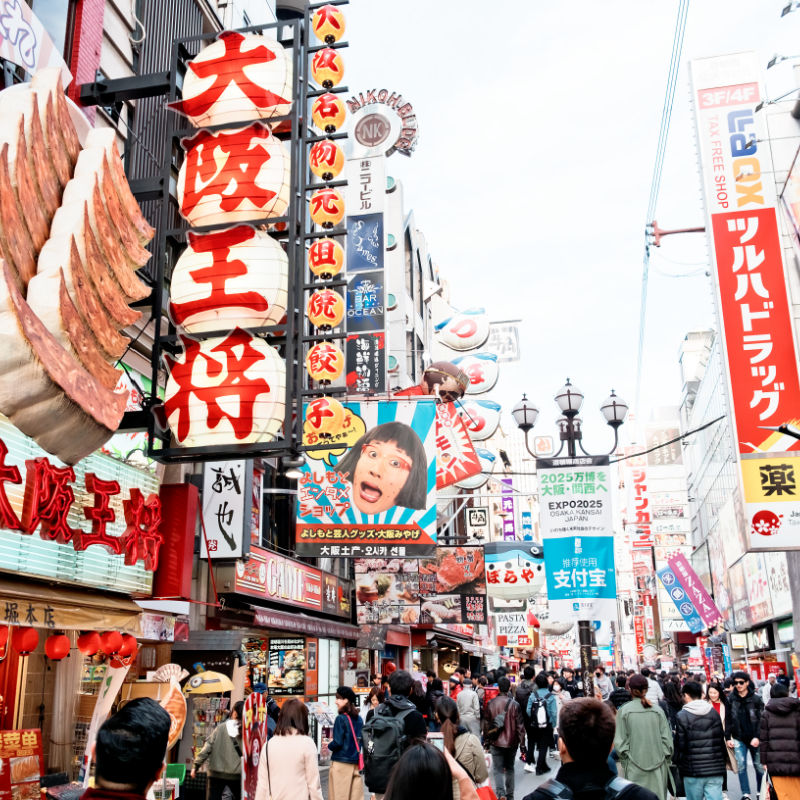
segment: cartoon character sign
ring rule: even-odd
[[[491,542],[484,545],[484,557],[486,572],[486,587],[489,596],[504,599],[517,599],[534,597],[540,591],[545,581],[543,545],[518,542]]]
[[[433,400],[353,402],[346,404],[346,416],[340,431],[327,440],[328,449],[308,451],[298,487],[297,549],[300,554],[332,557],[396,557],[428,555],[434,553],[436,533],[436,409]],[[306,431],[306,444],[314,444],[312,431]]]

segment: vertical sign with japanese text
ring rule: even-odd
[[[224,559],[240,558],[249,551],[252,525],[252,495],[251,490],[252,462],[247,460],[208,462],[204,465],[202,511],[204,534],[201,538],[201,558]]]
[[[588,457],[584,458],[541,459],[537,466],[540,483],[540,518],[545,557],[548,596],[551,616],[555,619],[617,620],[617,614],[613,527],[611,510],[608,457]]]
[[[755,113],[761,97],[757,53],[749,52],[692,61],[691,67],[697,129],[708,217],[707,229],[716,263],[715,275],[723,346],[727,364],[736,442],[742,466],[749,550],[800,548],[800,523],[796,516],[798,498],[767,495],[762,486],[749,480],[749,458],[775,454],[774,465],[789,461],[777,454],[800,450],[800,441],[774,429],[797,418],[800,399],[797,358],[777,214],[773,167],[762,115]],[[770,473],[765,475],[769,488]]]
[[[386,367],[385,334],[381,332],[351,335],[347,336],[345,348],[347,369],[346,382],[348,392],[354,394],[382,394],[386,392]]]
[[[513,491],[513,478],[503,478],[501,481],[501,513],[503,520],[503,539],[512,541],[516,539],[515,512],[515,505]]]

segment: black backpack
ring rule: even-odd
[[[530,701],[530,706],[529,723],[532,727],[545,728],[549,727],[549,719],[547,713],[546,702],[551,693],[542,698],[537,692],[531,694]]]
[[[555,779],[551,779],[536,789],[526,800],[572,800],[574,795],[570,788]],[[632,782],[616,776],[610,779],[604,786],[605,794],[605,800],[619,800],[627,791],[631,787],[637,786]],[[587,791],[598,787],[589,786],[583,787],[583,791]]]
[[[364,760],[364,777],[367,787],[371,793],[383,794],[386,790],[392,769],[399,759],[407,745],[407,738],[405,734],[405,719],[408,714],[416,710],[414,707],[404,709],[395,715],[387,705],[381,704],[362,728],[362,748]]]
[[[515,694],[515,699],[522,711],[524,717],[527,721],[527,707],[529,698],[534,689],[533,684],[529,681],[523,681],[517,688]]]
[[[504,729],[506,717],[508,710],[513,698],[512,699],[509,695],[507,703],[503,711],[495,715],[491,721],[488,729],[485,733],[485,739],[490,742],[492,742],[496,740]]]

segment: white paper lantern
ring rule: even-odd
[[[189,61],[182,88],[182,101],[171,104],[172,108],[187,116],[195,128],[289,115],[292,104],[292,58],[276,40],[257,34],[243,34],[225,30],[216,41],[202,50],[197,57]]]
[[[184,352],[176,359],[164,358],[170,371],[166,386],[164,404],[169,426],[179,445],[187,447],[240,444],[272,441],[281,429],[285,415],[285,364],[275,349],[263,340],[238,328],[226,337],[213,338],[199,342],[181,336]]]
[[[279,243],[266,233],[244,225],[203,235],[189,232],[189,245],[179,258],[172,276],[170,295],[170,315],[174,323],[186,333],[260,327],[278,324],[287,310],[288,258]]]
[[[454,485],[457,487],[470,490],[479,488],[486,484],[494,470],[496,462],[496,456],[490,451],[486,449],[476,447],[475,450],[481,465],[481,472],[475,475],[458,482]]]
[[[257,221],[283,216],[288,208],[290,193],[290,155],[282,143],[273,137],[268,127],[260,122],[243,128],[213,132],[204,130],[181,142],[187,153],[178,176],[177,196],[181,215],[195,227],[219,224]]]
[[[488,400],[480,400],[466,399],[458,405],[458,414],[462,417],[470,437],[474,441],[481,441],[487,439],[493,435],[499,425],[501,407],[498,403]]]
[[[464,351],[472,350],[483,345],[488,338],[490,322],[488,316],[483,308],[476,308],[460,312],[438,324],[435,329],[435,339],[453,350]]]

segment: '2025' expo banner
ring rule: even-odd
[[[778,221],[774,174],[764,122],[765,109],[756,110],[761,98],[759,65],[756,53],[748,52],[695,60],[690,65],[708,222],[707,231],[713,248],[722,337],[732,399],[735,435],[741,462],[749,549],[782,549],[800,546],[800,519],[791,512],[799,509],[794,474],[800,474],[800,441],[772,429],[800,418],[800,383]]]
[[[345,404],[345,421],[342,430],[331,438],[329,448],[305,452],[306,461],[298,482],[296,544],[297,554],[320,557],[392,558],[434,556],[436,552],[436,408],[434,400],[349,402]]]

